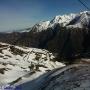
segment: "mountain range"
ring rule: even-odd
[[[46,21],[40,22],[36,24],[32,27],[13,32],[4,32],[0,33],[0,86],[5,89],[5,88],[9,88],[11,87],[17,90],[12,86],[16,86],[23,87],[22,90],[89,90],[90,88],[90,40],[90,11],[85,11],[76,14],[72,13],[73,14],[60,15],[56,16],[50,21]]]
[[[86,57],[90,56],[89,54],[90,50],[90,41],[89,43],[90,35],[90,11],[86,11],[75,14],[61,15],[56,16],[50,21],[46,21],[35,24],[33,27],[26,29],[20,32],[3,33],[0,33],[0,41],[2,42],[9,43],[9,44],[22,46],[33,47],[37,48],[46,49],[54,53],[55,54],[65,58],[71,58],[82,57]]]

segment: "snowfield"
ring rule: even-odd
[[[19,83],[23,83],[31,80],[41,75],[42,74],[51,70],[58,67],[61,67],[66,66],[62,63],[58,62],[54,60],[55,56],[54,58],[53,54],[48,51],[43,49],[42,50],[40,49],[32,48],[22,47],[24,48],[20,47],[11,45],[3,43],[0,43],[0,86],[6,85],[11,83],[18,82],[20,78],[21,81],[23,76],[23,81]],[[28,78],[25,77],[30,77]]]

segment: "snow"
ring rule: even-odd
[[[83,11],[85,12],[80,12],[79,15],[78,13],[74,19],[75,21],[76,19],[75,24],[67,26],[70,28],[72,27],[75,28],[81,28],[88,27],[90,23],[90,11]]]
[[[63,27],[72,28],[83,28],[83,25],[88,25],[90,22],[90,11],[82,11],[84,12],[76,13],[72,13],[63,15],[59,15],[55,16],[52,20],[48,21],[41,21],[37,23],[31,28],[24,29],[20,31],[15,31],[20,33],[33,31],[34,32],[41,32],[48,29],[49,28],[53,28],[57,25],[55,24],[59,24]],[[75,19],[75,21],[76,19],[75,24],[71,25],[67,25],[73,20]],[[80,19],[77,19],[77,17],[80,17]],[[9,33],[13,33],[11,32],[6,32]]]
[[[32,29],[35,29],[35,32],[41,32],[42,30],[46,30],[47,29],[50,22],[51,21],[45,21],[38,23],[33,26]]]
[[[60,24],[64,26],[70,22],[74,17],[75,19],[76,14],[71,14],[73,13],[66,15],[59,15],[55,17],[54,18],[54,19],[50,21],[46,21],[35,24],[32,28],[33,31],[34,29],[34,32],[40,32],[47,29],[48,28],[53,28],[56,24]]]
[[[61,15],[63,16],[59,15],[57,16],[52,20],[51,21],[49,27],[54,27],[55,24],[62,24],[60,25],[64,26],[70,22],[71,20],[75,18],[76,14],[71,14],[73,13],[66,15]]]
[[[17,50],[17,53],[19,49],[19,52],[22,51],[24,52],[22,54],[16,53],[15,52],[11,50],[11,46],[13,45],[2,43],[0,43],[1,47],[2,45],[6,45],[0,48],[1,49],[0,56],[0,86],[5,85],[12,82],[17,80],[18,79],[24,77],[22,78],[24,79],[23,82],[25,82],[29,80],[29,78],[26,78],[26,81],[24,76],[28,74],[29,73],[34,72],[36,72],[32,74],[34,75],[29,75],[30,78],[30,76],[34,77],[31,79],[35,78],[44,73],[48,71],[46,70],[51,70],[58,67],[62,67],[66,65],[65,64],[58,62],[54,62],[53,59],[55,58],[52,53],[48,53],[50,52],[44,49],[40,50],[42,49],[30,48],[27,47],[25,48],[17,46],[13,46],[14,50]]]
[[[83,28],[86,24],[88,26],[90,23],[90,11],[85,11],[83,12],[82,12],[74,14],[74,13],[62,15],[58,15],[54,17],[51,21],[46,21],[35,24],[32,28],[32,31],[35,32],[40,32],[46,30],[48,29],[46,28],[53,28],[58,24],[59,24],[63,27],[72,28]],[[72,23],[72,21],[76,22],[74,24],[70,24],[71,21]]]
[[[29,31],[37,32],[41,32],[48,29],[49,28],[53,28],[57,25],[55,24],[59,24],[63,27],[72,28],[83,28],[83,25],[88,25],[90,22],[90,11],[82,11],[84,12],[76,13],[72,13],[63,15],[59,15],[55,16],[52,20],[48,21],[41,21],[37,23],[31,28],[24,29],[20,31],[15,31],[20,33],[27,32],[31,32]],[[67,25],[73,20],[75,19],[75,21],[76,19],[75,24],[71,25]],[[80,19],[77,19],[77,17],[80,17]],[[9,33],[13,33],[11,32],[6,32]]]
[[[4,43],[1,42],[0,45],[5,45],[4,47],[0,47],[0,86],[8,84],[13,82],[20,78],[22,79],[18,81],[17,84],[21,84],[26,82],[29,81],[33,80],[37,78],[41,75],[47,72],[56,68],[60,68],[65,66],[66,65],[62,63],[57,61],[53,61],[54,57],[55,58],[53,54],[48,51],[44,49],[40,49],[32,48],[25,47],[13,46],[15,50],[16,49],[20,51],[24,51],[23,52],[22,54],[18,54],[10,50],[12,49],[10,48],[12,45]],[[49,21],[40,22],[40,23],[34,25],[34,27],[32,27],[32,31],[33,30],[36,32],[40,32],[47,29],[48,28],[55,28],[53,27],[57,24],[59,24],[65,27],[70,28],[83,28],[85,26],[89,26],[90,22],[90,11],[85,11],[77,14],[60,15],[56,16],[53,20]],[[61,69],[53,73],[50,77],[53,77],[61,73],[67,69],[78,66],[76,65],[74,66],[67,67],[63,69]],[[90,59],[82,59],[82,62],[85,62],[90,63]],[[83,84],[82,82],[81,86],[83,87],[89,84],[90,82],[86,81],[86,84]],[[45,76],[44,77],[40,77],[39,81],[42,80],[41,82],[42,82],[46,79]],[[72,24],[69,23],[74,20],[76,21]],[[65,76],[64,80],[69,79],[67,78],[69,77]],[[34,82],[35,85],[36,83],[38,88],[38,86],[37,82]],[[50,74],[49,72],[46,76]],[[33,75],[32,73],[33,71]],[[74,88],[73,90],[75,90]],[[40,86],[40,83],[39,84]]]
[[[41,77],[36,78],[33,80],[29,82],[25,83],[24,83],[21,85],[19,86],[22,87],[22,90],[90,90],[90,65],[88,64],[74,64],[76,65],[72,65],[64,67],[62,69],[60,68],[53,70],[52,71],[40,76]]]

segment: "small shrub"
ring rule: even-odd
[[[21,55],[22,57],[23,54],[27,54],[22,50],[18,49],[13,46],[10,46],[10,50],[13,54],[17,55]]]
[[[3,74],[5,73],[3,72],[7,69],[3,68],[0,68],[0,73]]]

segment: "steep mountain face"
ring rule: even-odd
[[[29,32],[25,32],[19,33],[21,32],[7,33],[9,34],[1,33],[0,36],[0,41],[5,42],[16,45],[31,47],[40,48],[44,48],[49,50],[54,53],[58,53],[60,57],[61,56],[68,58],[79,56],[80,57],[85,57],[90,56],[89,54],[90,50],[90,41],[89,43],[90,35],[90,11],[85,11],[77,14],[73,14],[65,15],[60,16],[60,15],[55,17],[53,20],[49,21],[39,22],[41,23],[35,24],[32,28],[31,27]]]
[[[12,83],[18,82],[19,80],[23,80],[23,82],[25,82],[31,80],[31,79],[27,78],[24,77],[24,75],[31,77],[32,77],[32,79],[38,77],[40,75],[53,69],[58,67],[62,67],[66,65],[55,60],[53,59],[55,58],[52,53],[51,53],[48,51],[44,49],[40,50],[42,49],[31,48],[23,47],[13,46],[8,44],[2,43],[0,43],[0,87],[4,85],[6,85]]]
[[[90,30],[88,29],[82,29],[78,28],[80,29],[76,28],[69,29],[65,28],[60,28],[60,29],[57,33],[55,37],[47,43],[47,46],[48,50],[49,50],[56,53],[58,52],[59,54],[59,56],[69,58],[80,57],[78,58],[82,57],[86,57],[89,56],[90,57],[89,53],[90,51],[90,41],[89,43],[90,35]],[[88,55],[85,55],[85,53],[88,53]]]

